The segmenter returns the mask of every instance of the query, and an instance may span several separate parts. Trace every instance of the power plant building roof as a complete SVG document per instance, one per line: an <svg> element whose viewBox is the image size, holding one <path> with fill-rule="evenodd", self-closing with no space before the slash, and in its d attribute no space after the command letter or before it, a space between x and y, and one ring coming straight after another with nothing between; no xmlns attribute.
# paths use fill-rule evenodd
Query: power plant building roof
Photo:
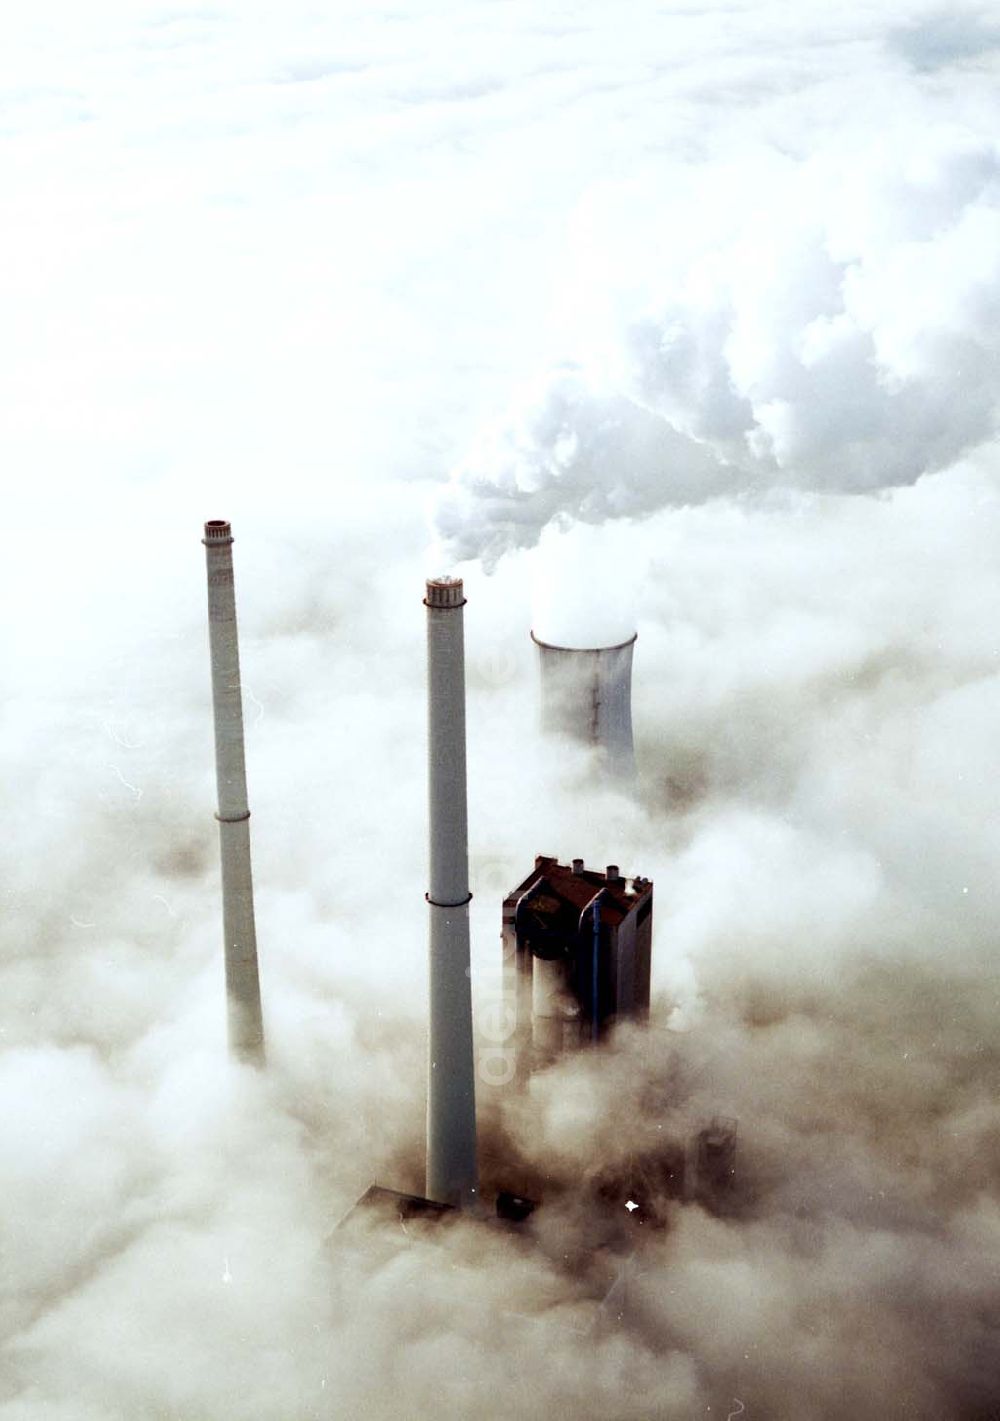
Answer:
<svg viewBox="0 0 1000 1421"><path fill-rule="evenodd" d="M615 927L645 899L651 897L653 888L652 881L638 876L630 880L619 874L616 865L609 865L605 871L584 868L579 859L572 865L563 865L554 857L540 855L535 858L535 867L509 895L507 901L516 900L542 879L542 891L553 900L548 906L536 891L532 898L532 905L540 912L556 913L560 908L574 911L577 917L593 900L596 893L603 888L604 895L600 902L601 922Z"/></svg>

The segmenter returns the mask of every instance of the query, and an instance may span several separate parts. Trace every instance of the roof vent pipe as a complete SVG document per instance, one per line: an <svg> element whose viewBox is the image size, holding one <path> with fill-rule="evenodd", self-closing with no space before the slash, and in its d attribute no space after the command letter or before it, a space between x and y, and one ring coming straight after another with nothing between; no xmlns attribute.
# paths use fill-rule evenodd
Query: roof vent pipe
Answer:
<svg viewBox="0 0 1000 1421"><path fill-rule="evenodd" d="M579 917L578 932L582 937L588 926L587 921L589 915L590 955L590 992L591 1038L594 1043L598 1042L600 1027L600 992L599 988L600 974L601 916L602 904L607 890L601 888L585 906Z"/></svg>

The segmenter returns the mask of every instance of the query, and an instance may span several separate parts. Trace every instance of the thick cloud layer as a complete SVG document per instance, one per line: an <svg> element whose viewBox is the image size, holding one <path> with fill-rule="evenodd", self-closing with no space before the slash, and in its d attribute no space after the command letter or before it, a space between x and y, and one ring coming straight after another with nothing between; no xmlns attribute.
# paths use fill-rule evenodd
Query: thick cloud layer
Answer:
<svg viewBox="0 0 1000 1421"><path fill-rule="evenodd" d="M0 933L1 1421L315 1417L872 1418L985 1421L1000 1405L997 891L994 797L1000 473L988 442L995 402L995 37L984 15L886 7L790 18L766 5L696 13L642 4L629 25L595 5L424 7L411 15L219 6L200 14L110 4L84 22L34 11L2 59L7 94L9 370L1 425L17 477L4 529L3 774L8 789ZM475 1012L483 1049L499 994L499 902L540 852L617 862L657 883L652 1027L538 1077L522 1105L481 1092L484 1179L546 1198L528 1238L462 1222L437 1234L334 1229L368 1183L421 1188L425 1061L423 575L432 571L425 511L475 444L443 530L484 559L466 572ZM268 1067L260 1076L230 1066L225 1046L201 522L233 518ZM535 730L531 595L553 625L559 582L591 574L585 620L635 624L636 790L596 785L586 751L540 745ZM659 1198L662 1231L593 1207L605 1179L717 1114L739 1118L738 1184L718 1209ZM555 364L559 376L475 445L508 394Z"/></svg>

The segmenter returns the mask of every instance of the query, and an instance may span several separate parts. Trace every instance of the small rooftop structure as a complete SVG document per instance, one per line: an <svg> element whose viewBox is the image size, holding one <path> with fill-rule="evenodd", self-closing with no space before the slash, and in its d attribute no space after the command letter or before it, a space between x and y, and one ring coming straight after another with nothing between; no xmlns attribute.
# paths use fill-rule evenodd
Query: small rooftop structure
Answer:
<svg viewBox="0 0 1000 1421"><path fill-rule="evenodd" d="M700 1197L710 1196L730 1188L735 1174L735 1167L738 1125L735 1118L716 1116L697 1133L695 1142L696 1152L696 1191Z"/></svg>

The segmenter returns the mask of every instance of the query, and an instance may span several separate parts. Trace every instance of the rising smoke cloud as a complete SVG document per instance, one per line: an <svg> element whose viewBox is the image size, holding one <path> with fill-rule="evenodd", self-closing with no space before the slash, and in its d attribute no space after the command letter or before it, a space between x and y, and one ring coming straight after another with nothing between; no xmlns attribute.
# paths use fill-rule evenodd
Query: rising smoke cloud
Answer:
<svg viewBox="0 0 1000 1421"><path fill-rule="evenodd" d="M927 119L915 129L874 137L870 147L774 162L747 175L720 164L688 185L646 243L655 257L643 286L629 269L629 225L640 221L641 196L609 186L600 204L624 209L611 222L589 207L579 215L577 235L586 259L571 264L573 287L562 299L585 304L590 287L624 285L619 310L580 340L597 357L568 360L535 385L502 427L487 434L457 470L437 512L437 526L460 557L480 557L492 564L505 550L531 546L554 519L594 522L775 488L825 492L870 492L911 483L994 436L999 412L995 376L1000 300L1000 153L990 133Z"/></svg>
<svg viewBox="0 0 1000 1421"><path fill-rule="evenodd" d="M990 448L993 271L995 70L986 22L893 6L790 22L761 7L691 15L649 6L627 27L605 7L433 10L412 18L217 7L201 15L118 7L49 41L29 24L12 141L25 156L12 192L19 349L4 426L23 477L5 530L3 776L9 788L0 933L1 1421L330 1418L759 1418L983 1421L997 1411L998 1108L994 750L1000 474ZM493 1179L547 1192L530 1247L463 1223L438 1237L332 1232L368 1182L421 1186L425 1002L423 684L424 503L490 409L552 349L575 365L493 444L499 463L454 526L463 549L500 557L492 578L468 568L469 734L477 1023L496 1001L498 902L538 851L619 863L656 879L655 1029L538 1079L533 1112L483 1120ZM636 578L638 796L594 789L584 752L541 753L534 734L522 547L552 518L591 521L583 559L614 542ZM269 1071L251 1076L225 1061L201 521L217 514L233 519ZM663 1202L669 1228L642 1234L635 1258L598 1247L588 1194L597 1170L717 1112L739 1117L739 1185L726 1211ZM587 277L555 300L554 337L535 316L570 264ZM684 497L662 497L663 469L683 471ZM727 496L791 483L787 498ZM669 171L674 223L657 215Z"/></svg>

